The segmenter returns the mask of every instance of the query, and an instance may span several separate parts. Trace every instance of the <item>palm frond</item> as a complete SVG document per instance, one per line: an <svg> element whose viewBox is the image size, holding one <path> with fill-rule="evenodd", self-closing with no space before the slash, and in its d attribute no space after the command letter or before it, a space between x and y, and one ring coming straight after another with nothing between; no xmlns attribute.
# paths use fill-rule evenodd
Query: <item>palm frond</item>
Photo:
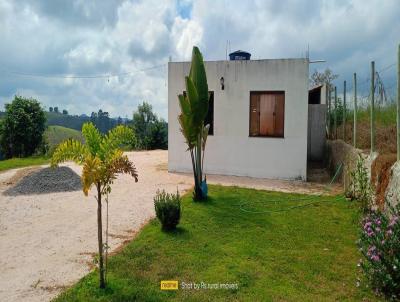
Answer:
<svg viewBox="0 0 400 302"><path fill-rule="evenodd" d="M58 145L52 156L51 165L53 167L57 166L58 164L66 161L71 160L75 162L80 165L84 162L86 158L90 153L87 147L77 140L70 139Z"/></svg>
<svg viewBox="0 0 400 302"><path fill-rule="evenodd" d="M94 156L100 149L100 144L102 140L102 136L98 129L90 122L86 123L84 123L82 127L82 133L85 139L85 141L91 154Z"/></svg>
<svg viewBox="0 0 400 302"><path fill-rule="evenodd" d="M94 184L98 183L101 178L102 173L102 169L101 160L97 157L89 155L86 159L83 165L82 176L81 178L82 182L83 191L85 195L86 196L87 196L89 191L93 184Z"/></svg>
<svg viewBox="0 0 400 302"><path fill-rule="evenodd" d="M107 163L106 168L106 174L108 179L111 180L115 179L117 173L118 174L128 174L132 176L135 180L135 182L138 182L138 174L136 169L134 165L129 159L126 155L123 155L122 151L118 150L113 153L113 154L110 159Z"/></svg>
<svg viewBox="0 0 400 302"><path fill-rule="evenodd" d="M102 159L106 161L108 157L112 155L114 150L115 150L119 147L124 144L128 144L132 143L135 138L134 132L131 128L121 125L119 125L108 132L108 133L103 139L100 144L100 150L99 154Z"/></svg>

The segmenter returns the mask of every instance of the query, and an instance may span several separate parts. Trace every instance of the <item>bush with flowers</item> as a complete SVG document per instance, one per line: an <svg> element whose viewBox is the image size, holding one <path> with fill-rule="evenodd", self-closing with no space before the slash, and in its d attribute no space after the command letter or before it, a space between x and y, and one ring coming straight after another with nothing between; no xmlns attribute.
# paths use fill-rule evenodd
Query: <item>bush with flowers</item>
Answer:
<svg viewBox="0 0 400 302"><path fill-rule="evenodd" d="M396 301L400 299L400 203L395 207L388 206L388 212L376 211L372 211L366 215L362 222L362 230L359 242L360 250L364 257L361 261L359 265L365 273L373 289L378 293L385 296L390 299Z"/></svg>

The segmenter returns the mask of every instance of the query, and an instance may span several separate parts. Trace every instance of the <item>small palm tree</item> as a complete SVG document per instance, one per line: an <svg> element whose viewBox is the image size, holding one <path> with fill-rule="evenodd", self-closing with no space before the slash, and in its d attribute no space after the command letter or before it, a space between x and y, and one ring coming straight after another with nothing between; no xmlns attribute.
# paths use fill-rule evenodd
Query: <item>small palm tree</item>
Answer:
<svg viewBox="0 0 400 302"><path fill-rule="evenodd" d="M123 173L130 174L137 183L138 177L137 172L133 164L123 152L118 148L123 144L131 143L134 138L134 134L132 130L125 126L120 125L109 131L107 135L102 135L92 123L85 123L82 128L82 133L85 139L85 144L73 139L68 140L60 144L56 149L53 155L51 163L53 167L57 166L59 163L71 160L83 166L82 176L81 177L84 195L87 196L90 189L93 185L96 187L98 209L97 210L98 237L99 259L99 274L100 288L105 288L106 284L105 275L103 250L108 247L103 246L102 225L102 197L111 193L111 185L116 178L116 174Z"/></svg>

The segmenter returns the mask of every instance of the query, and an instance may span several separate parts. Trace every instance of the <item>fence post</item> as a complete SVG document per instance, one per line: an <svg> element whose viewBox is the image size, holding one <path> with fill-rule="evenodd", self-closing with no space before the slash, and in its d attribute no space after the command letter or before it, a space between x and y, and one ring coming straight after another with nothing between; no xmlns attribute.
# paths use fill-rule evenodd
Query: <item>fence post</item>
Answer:
<svg viewBox="0 0 400 302"><path fill-rule="evenodd" d="M375 99L374 101L375 88L374 83L375 85L375 63L373 60L371 63L371 80L370 95L371 99L370 108L370 113L371 133L371 153L375 151L375 107Z"/></svg>
<svg viewBox="0 0 400 302"><path fill-rule="evenodd" d="M353 114L354 112L353 123L353 142L354 148L357 148L357 77L355 72L353 75L353 93L354 105L354 109Z"/></svg>
<svg viewBox="0 0 400 302"><path fill-rule="evenodd" d="M343 114L342 118L343 126L343 140L345 143L346 139L346 81L344 81L344 85L343 100Z"/></svg>
<svg viewBox="0 0 400 302"><path fill-rule="evenodd" d="M334 131L335 141L337 138L337 88L335 85L334 92Z"/></svg>
<svg viewBox="0 0 400 302"><path fill-rule="evenodd" d="M399 43L398 50L398 57L397 84L397 159L399 162L400 158L400 45Z"/></svg>
<svg viewBox="0 0 400 302"><path fill-rule="evenodd" d="M327 119L326 117L327 128L328 140L330 137L330 99L329 84L327 83L325 83L326 90L325 92L326 102L325 102L327 106Z"/></svg>

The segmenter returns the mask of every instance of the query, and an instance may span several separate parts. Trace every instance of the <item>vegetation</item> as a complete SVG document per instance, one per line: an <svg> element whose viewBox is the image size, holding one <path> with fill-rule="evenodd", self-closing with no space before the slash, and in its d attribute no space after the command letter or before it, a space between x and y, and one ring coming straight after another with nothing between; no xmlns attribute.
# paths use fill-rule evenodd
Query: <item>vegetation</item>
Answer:
<svg viewBox="0 0 400 302"><path fill-rule="evenodd" d="M164 230L174 230L179 223L181 215L181 199L179 193L173 194L166 193L164 189L162 192L158 191L154 199L154 204L155 208L156 216L160 222Z"/></svg>
<svg viewBox="0 0 400 302"><path fill-rule="evenodd" d="M51 165L56 166L60 163L68 160L72 160L78 164L83 166L82 177L83 192L87 196L90 189L94 184L97 191L97 200L98 208L97 213L98 235L99 263L99 282L100 288L105 288L106 284L104 262L104 250L107 250L107 245L103 245L102 224L102 200L105 195L105 200L108 205L108 195L111 191L111 186L118 173L123 173L130 174L137 182L138 178L136 170L133 164L128 158L119 148L123 144L130 143L134 136L133 131L125 126L119 126L109 131L107 135L102 135L91 122L83 125L82 131L86 144L83 144L79 141L71 139L66 141L58 146L53 155Z"/></svg>
<svg viewBox="0 0 400 302"><path fill-rule="evenodd" d="M45 128L46 119L45 114L38 101L34 99L29 99L19 96L15 96L13 101L9 104L5 105L6 113L0 125L0 145L2 153L6 158L19 157L25 157L33 155L37 149L41 144L43 140L43 135Z"/></svg>
<svg viewBox="0 0 400 302"><path fill-rule="evenodd" d="M204 121L208 113L209 97L208 87L206 74L202 55L200 51L197 47L193 47L192 56L191 67L189 75L185 77L186 93L182 94L178 96L181 112L178 118L181 127L181 131L185 138L191 157L195 184L194 195L194 200L201 200L207 198L207 192L205 180L203 180L203 167L205 147L209 129L209 125L204 125Z"/></svg>
<svg viewBox="0 0 400 302"><path fill-rule="evenodd" d="M356 280L358 272L356 264L360 256L355 244L357 238L359 213L356 203L349 203L342 197L325 197L323 202L287 211L259 214L251 214L240 210L240 204L251 201L245 209L260 210L269 209L273 210L286 209L295 205L306 204L301 199L309 196L270 192L232 187L210 186L210 195L207 201L202 203L192 203L190 193L181 197L184 210L180 225L175 232L159 232L160 224L157 220L153 220L120 252L110 258L109 267L108 290L99 290L96 286L98 279L96 272L91 273L58 297L57 301L232 301L361 301L376 301L370 290L363 286L356 288ZM199 282L208 283L238 283L238 289L199 290L181 289L183 282ZM180 289L176 291L160 291L160 280L178 280ZM279 200L279 205L273 201Z"/></svg>
<svg viewBox="0 0 400 302"><path fill-rule="evenodd" d="M334 87L332 83L333 81L339 77L339 75L338 74L334 74L328 67L324 72L320 72L316 70L315 69L313 73L310 77L310 85L313 87L325 84L328 84L331 89Z"/></svg>
<svg viewBox="0 0 400 302"><path fill-rule="evenodd" d="M9 169L20 168L30 166L41 165L46 164L51 160L45 156L32 156L34 157L18 158L13 158L1 161L0 162L0 171L11 170Z"/></svg>
<svg viewBox="0 0 400 302"><path fill-rule="evenodd" d="M133 113L133 119L132 123L137 139L136 148L144 150L161 149L168 149L168 125L162 118L158 118L156 114L152 112L152 107L148 102L143 102L140 106L139 104L137 111Z"/></svg>
<svg viewBox="0 0 400 302"><path fill-rule="evenodd" d="M355 166L355 169L350 172L350 176L351 184L350 186L351 190L351 197L358 200L364 213L366 213L371 210L371 205L373 193L373 190L371 186L370 181L364 159L360 153Z"/></svg>
<svg viewBox="0 0 400 302"><path fill-rule="evenodd" d="M395 208L389 207L390 214L378 211L369 213L362 222L362 230L359 242L360 249L364 257L360 264L373 289L391 300L396 301L400 300L400 204Z"/></svg>
<svg viewBox="0 0 400 302"><path fill-rule="evenodd" d="M68 111L64 109L61 113L57 107L50 107L48 112L46 112L47 120L47 124L50 126L62 126L68 128L74 129L80 131L84 123L91 122L99 129L101 133L105 133L118 125L125 124L125 121L121 117L117 118L111 118L108 112L104 112L101 108L98 112L92 112L90 116L84 115L69 115Z"/></svg>
<svg viewBox="0 0 400 302"><path fill-rule="evenodd" d="M48 145L48 154L52 154L57 146L64 141L68 139L72 139L77 140L83 143L84 139L82 133L79 131L72 129L60 126L48 126L44 134L46 142Z"/></svg>

